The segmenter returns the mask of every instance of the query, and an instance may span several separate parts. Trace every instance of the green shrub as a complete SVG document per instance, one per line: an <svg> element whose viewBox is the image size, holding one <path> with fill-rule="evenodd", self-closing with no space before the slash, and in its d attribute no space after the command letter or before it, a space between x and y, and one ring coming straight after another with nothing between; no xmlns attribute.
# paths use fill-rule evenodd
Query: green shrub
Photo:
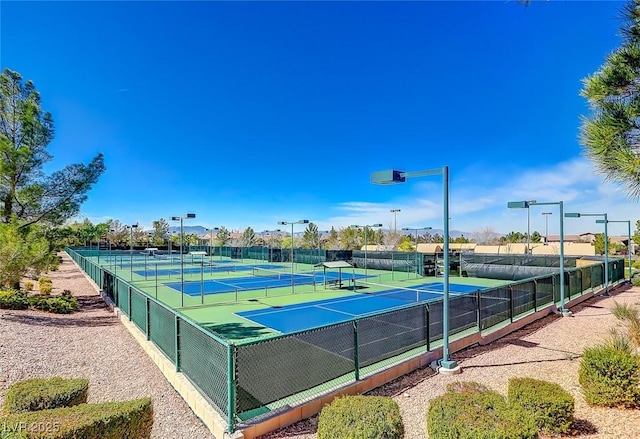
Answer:
<svg viewBox="0 0 640 439"><path fill-rule="evenodd" d="M52 279L48 277L40 277L38 280L39 285L48 284L52 284Z"/></svg>
<svg viewBox="0 0 640 439"><path fill-rule="evenodd" d="M631 279L632 285L635 286L640 286L640 273L634 273Z"/></svg>
<svg viewBox="0 0 640 439"><path fill-rule="evenodd" d="M448 384L446 388L447 392L467 393L470 392L481 393L489 391L490 389L482 384L476 382L466 381L462 381L460 382L453 382Z"/></svg>
<svg viewBox="0 0 640 439"><path fill-rule="evenodd" d="M63 293L61 296L40 295L36 295L29 297L29 302L32 307L39 310L62 314L67 314L79 310L79 305L77 299L71 295L67 295Z"/></svg>
<svg viewBox="0 0 640 439"><path fill-rule="evenodd" d="M530 378L513 378L509 380L508 395L508 401L511 406L528 412L534 419L539 430L549 434L567 433L573 421L574 409L574 400L571 394L557 384Z"/></svg>
<svg viewBox="0 0 640 439"><path fill-rule="evenodd" d="M135 400L120 402L110 402L98 404L81 404L76 406L7 415L0 418L0 425L27 425L26 434L29 439L144 439L150 438L153 421L153 411L150 397Z"/></svg>
<svg viewBox="0 0 640 439"><path fill-rule="evenodd" d="M621 304L617 302L614 302L614 306L612 310L613 315L619 320L627 321L638 320L638 310L636 306L632 305L625 304Z"/></svg>
<svg viewBox="0 0 640 439"><path fill-rule="evenodd" d="M639 359L632 352L631 348L622 346L610 340L608 343L594 347L585 349L583 353L579 371L579 382L582 387L587 404L610 407L622 406L627 407L637 407L640 402L640 366Z"/></svg>
<svg viewBox="0 0 640 439"><path fill-rule="evenodd" d="M18 430L22 427L19 425L15 426L0 426L0 439L27 439L26 433L19 431L12 431L12 427Z"/></svg>
<svg viewBox="0 0 640 439"><path fill-rule="evenodd" d="M39 290L40 294L44 295L48 295L52 292L52 288L53 288L51 284L45 284L40 284L39 286Z"/></svg>
<svg viewBox="0 0 640 439"><path fill-rule="evenodd" d="M31 281L26 281L24 284L24 290L27 291L31 291L33 289L34 285L35 284Z"/></svg>
<svg viewBox="0 0 640 439"><path fill-rule="evenodd" d="M427 426L429 439L532 439L538 437L538 429L533 418L526 412L508 406L504 398L496 392L489 390L483 390L484 386L476 383L470 383L462 385L458 383L455 391L450 391L431 400L427 416Z"/></svg>
<svg viewBox="0 0 640 439"><path fill-rule="evenodd" d="M0 308L5 309L27 309L29 306L29 302L27 297L27 293L23 291L13 290L7 290L5 291L0 291Z"/></svg>
<svg viewBox="0 0 640 439"><path fill-rule="evenodd" d="M398 439L403 437L404 431L402 420L397 403L388 397L370 396L348 396L337 398L330 404L325 406L321 411L318 424L318 439L349 439L353 438L380 439Z"/></svg>
<svg viewBox="0 0 640 439"><path fill-rule="evenodd" d="M13 413L26 412L72 406L87 402L88 380L84 379L63 379L59 377L54 377L49 379L36 378L20 381L10 386L6 395L3 410L5 414Z"/></svg>

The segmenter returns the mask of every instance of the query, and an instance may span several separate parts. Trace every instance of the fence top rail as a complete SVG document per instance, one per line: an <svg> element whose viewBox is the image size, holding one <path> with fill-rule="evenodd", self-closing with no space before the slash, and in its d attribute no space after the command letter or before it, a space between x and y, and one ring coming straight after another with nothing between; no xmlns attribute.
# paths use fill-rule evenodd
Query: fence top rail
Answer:
<svg viewBox="0 0 640 439"><path fill-rule="evenodd" d="M545 274L539 275L532 277L515 281L508 285L515 285L531 281L539 280L543 278L552 277L560 274L559 269L558 271L551 274ZM581 270L584 268L589 268L595 265L599 266L604 267L604 262L600 262L600 263L582 266L580 267L575 267L565 268L564 272L568 273ZM608 263L623 261L624 258L619 257L617 258L610 258Z"/></svg>
<svg viewBox="0 0 640 439"><path fill-rule="evenodd" d="M107 269L97 265L92 261L85 258L86 261L91 264L110 274L116 279L125 285L139 293L155 304L178 317L196 328L204 334L212 338L227 347L231 344L222 338L210 332L203 328L196 322L179 311L172 308L159 301L145 293L129 282L116 276L114 273ZM85 257L76 252L74 252L83 258ZM67 249L72 251L72 249Z"/></svg>

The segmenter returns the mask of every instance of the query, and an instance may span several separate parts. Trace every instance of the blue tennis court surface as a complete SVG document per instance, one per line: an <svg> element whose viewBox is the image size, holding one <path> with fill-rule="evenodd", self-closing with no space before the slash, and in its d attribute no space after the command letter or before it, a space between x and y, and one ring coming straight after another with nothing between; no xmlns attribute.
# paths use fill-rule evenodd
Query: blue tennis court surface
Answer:
<svg viewBox="0 0 640 439"><path fill-rule="evenodd" d="M206 265L184 268L184 274L199 274L202 272L203 274L226 273L234 272L249 271L254 268L273 269L283 269L284 267L280 265L268 264L245 265L235 264L226 264L218 267L217 262L213 265ZM145 270L133 270L134 273L147 278L156 276L180 276L180 268L158 268L156 273L156 267L150 263Z"/></svg>
<svg viewBox="0 0 640 439"><path fill-rule="evenodd" d="M317 326L333 324L343 322L368 313L391 309L411 303L435 301L441 299L444 287L443 283L428 283L413 286L409 289L405 288L391 288L387 290L371 293L284 306L280 308L269 308L236 313L236 315L243 317L263 326L271 328L282 333L289 333L309 329ZM457 284L450 284L450 294L455 295L471 294L489 287Z"/></svg>
<svg viewBox="0 0 640 439"><path fill-rule="evenodd" d="M268 288L277 288L290 286L292 283L292 277L291 273L282 273L277 277L269 277L253 276L247 277L227 278L219 280L208 279L203 282L198 281L194 282L184 282L184 293L193 296L207 295L240 291L254 290ZM324 274L320 272L315 274L293 274L293 281L295 285L303 285L322 284L325 280ZM162 284L179 292L181 289L181 282L168 282ZM327 272L326 280L329 281L339 280L339 273ZM347 282L355 275L342 273L342 282ZM358 279L366 276L356 273L355 278ZM265 267L252 266L258 268L263 268Z"/></svg>

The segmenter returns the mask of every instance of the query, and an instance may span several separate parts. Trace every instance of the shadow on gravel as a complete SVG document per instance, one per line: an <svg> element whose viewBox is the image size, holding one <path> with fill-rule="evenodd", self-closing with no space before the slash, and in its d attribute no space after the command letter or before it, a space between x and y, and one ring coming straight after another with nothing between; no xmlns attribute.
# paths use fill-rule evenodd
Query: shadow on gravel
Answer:
<svg viewBox="0 0 640 439"><path fill-rule="evenodd" d="M84 278L84 275L81 273L74 273L72 274L66 275L62 275L56 276L56 279L69 280Z"/></svg>
<svg viewBox="0 0 640 439"><path fill-rule="evenodd" d="M97 295L90 296L76 296L80 307L81 311L103 310L107 310L109 309L107 305L101 297Z"/></svg>
<svg viewBox="0 0 640 439"><path fill-rule="evenodd" d="M117 325L118 321L115 317L111 316L79 317L77 314L70 318L67 316L50 316L45 314L37 315L22 313L19 311L8 311L0 315L1 319L13 322L38 326L65 327L101 327Z"/></svg>
<svg viewBox="0 0 640 439"><path fill-rule="evenodd" d="M585 419L574 419L571 426L571 430L567 436L573 436L592 435L598 433L598 429L594 424L589 421Z"/></svg>

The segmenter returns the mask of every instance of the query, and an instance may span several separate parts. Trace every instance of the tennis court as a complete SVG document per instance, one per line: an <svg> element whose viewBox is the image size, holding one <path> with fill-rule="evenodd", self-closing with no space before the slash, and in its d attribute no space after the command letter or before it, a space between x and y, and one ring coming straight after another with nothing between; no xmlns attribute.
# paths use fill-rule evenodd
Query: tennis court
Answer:
<svg viewBox="0 0 640 439"><path fill-rule="evenodd" d="M232 292L242 290L255 290L287 287L292 285L319 285L328 282L341 281L347 283L351 278L360 279L366 276L359 274L351 274L343 273L341 277L337 272L326 272L326 276L321 272L309 274L274 272L259 266L252 266L247 269L251 269L253 276L247 277L247 276L231 278L226 278L222 280L214 279L209 279L201 281L194 281L184 282L184 293L190 296L198 296ZM162 284L180 293L182 287L182 282L168 282Z"/></svg>
<svg viewBox="0 0 640 439"><path fill-rule="evenodd" d="M250 271L255 268L270 269L276 270L285 268L284 266L271 264L246 265L226 263L219 266L217 262L210 266L207 260L205 264L200 264L194 267L185 267L182 271L185 275L196 274L208 274L227 273L245 271ZM180 266L173 268L158 268L153 264L149 264L144 270L133 270L134 273L145 278L155 276L179 276L181 272Z"/></svg>
<svg viewBox="0 0 640 439"><path fill-rule="evenodd" d="M239 316L256 323L283 333L291 333L325 325L329 325L346 321L371 313L385 311L412 303L425 303L442 299L445 284L438 282L413 285L410 289L397 287L368 293L290 305L276 308L269 308L235 313ZM457 296L474 293L487 288L483 286L456 284L450 284L450 295ZM384 287L378 284L365 284L369 286ZM364 282L358 282L362 287Z"/></svg>

